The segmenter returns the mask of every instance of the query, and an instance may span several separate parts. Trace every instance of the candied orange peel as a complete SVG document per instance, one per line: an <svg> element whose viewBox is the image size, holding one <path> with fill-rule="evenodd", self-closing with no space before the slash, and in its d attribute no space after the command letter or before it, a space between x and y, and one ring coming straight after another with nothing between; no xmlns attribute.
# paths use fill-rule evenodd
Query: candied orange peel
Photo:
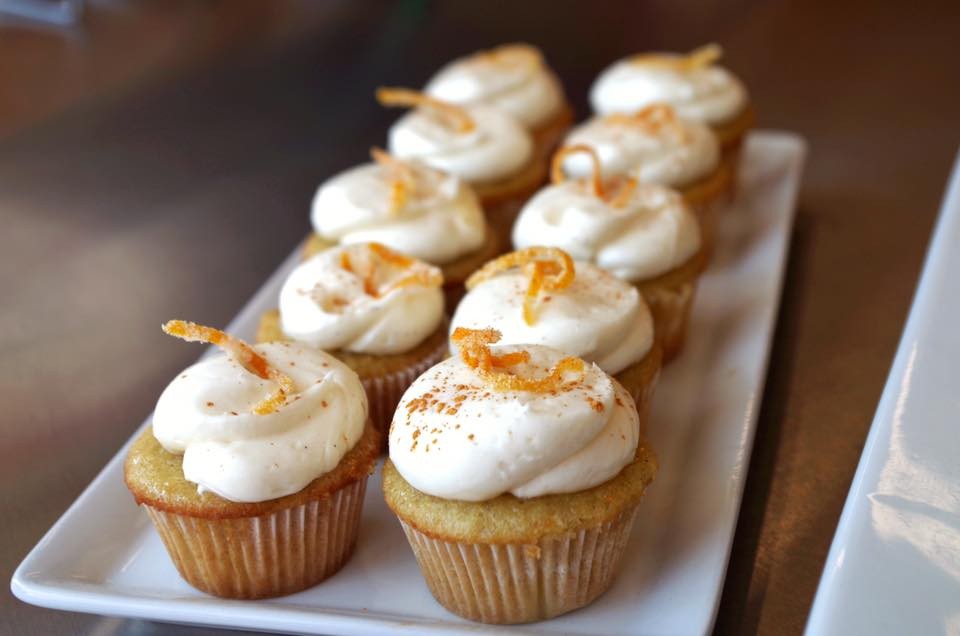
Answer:
<svg viewBox="0 0 960 636"><path fill-rule="evenodd" d="M389 209L391 214L397 214L404 208L415 188L415 176L412 167L381 149L374 147L371 151L371 156L373 160L387 171L390 181L390 190Z"/></svg>
<svg viewBox="0 0 960 636"><path fill-rule="evenodd" d="M575 279L575 266L572 258L563 250L553 247L530 247L503 255L487 263L467 279L466 286L468 290L500 273L515 268L522 268L529 279L528 287L524 298L523 317L526 324L533 325L536 321L536 303L541 292L558 291L569 287Z"/></svg>
<svg viewBox="0 0 960 636"><path fill-rule="evenodd" d="M293 380L269 364L267 360L245 342L218 329L183 320L170 320L162 325L162 330L167 334L191 342L202 342L216 345L232 356L236 361L248 371L261 378L273 381L278 385L278 389L253 407L253 412L262 415L272 413L285 402L287 395L294 392Z"/></svg>
<svg viewBox="0 0 960 636"><path fill-rule="evenodd" d="M456 133L467 133L475 130L475 123L473 119L465 109L457 105L437 99L419 91L404 88L392 87L381 87L376 90L376 98L382 105L390 107L409 107L424 108L435 114Z"/></svg>
<svg viewBox="0 0 960 636"><path fill-rule="evenodd" d="M488 346L497 342L501 339L502 335L498 330L490 328L484 329L471 329L457 326L451 337L452 341L458 345L458 349L461 357L469 367L486 371L490 371L495 368L503 368L529 361L529 353L525 351L514 352L500 356L493 355Z"/></svg>
<svg viewBox="0 0 960 636"><path fill-rule="evenodd" d="M513 66L535 68L541 65L543 60L542 55L536 47L523 43L513 43L503 45L475 54L473 59L482 63L490 63L501 66Z"/></svg>
<svg viewBox="0 0 960 636"><path fill-rule="evenodd" d="M565 384L564 374L577 373L581 378L585 372L585 364L583 360L572 356L564 357L555 364L546 375L540 378L523 377L506 369L529 361L529 352L521 350L497 356L491 352L490 345L501 340L501 333L495 329L472 329L457 327L450 338L457 346L461 358L466 365L476 370L482 378L499 390L508 391L526 391L543 393L556 390Z"/></svg>
<svg viewBox="0 0 960 636"><path fill-rule="evenodd" d="M722 48L717 44L711 43L700 47L684 55L677 56L660 54L641 54L633 56L630 60L631 63L645 65L658 66L680 71L690 71L710 66L721 58L723 53Z"/></svg>
<svg viewBox="0 0 960 636"><path fill-rule="evenodd" d="M688 131L672 106L665 103L654 103L632 114L614 113L604 117L603 121L609 124L627 126L639 126L654 134L658 134L665 129L682 141L686 141L688 137Z"/></svg>
<svg viewBox="0 0 960 636"><path fill-rule="evenodd" d="M588 154L592 164L592 172L588 182L593 195L609 203L614 207L622 207L629 199L637 185L636 179L626 176L616 176L604 183L602 176L602 170L599 158L595 150L590 146L582 144L561 147L554 155L551 165L551 182L559 185L567 180L563 167L564 160L570 155L579 153Z"/></svg>
<svg viewBox="0 0 960 636"><path fill-rule="evenodd" d="M586 154L592 162L592 173L589 181L592 193L596 196L602 198L604 194L601 163L596 151L590 146L582 144L561 147L553 156L551 166L551 180L553 184L560 184L566 181L566 176L562 166L567 157L576 154Z"/></svg>
<svg viewBox="0 0 960 636"><path fill-rule="evenodd" d="M428 266L412 258L399 253L379 243L372 242L356 247L366 247L359 263L355 262L347 249L340 253L340 268L362 277L365 294L377 298L382 297L392 290L417 284L427 287L440 287L444 280L438 269ZM384 282L377 282L386 274L389 279ZM389 275L395 273L400 273L390 280Z"/></svg>

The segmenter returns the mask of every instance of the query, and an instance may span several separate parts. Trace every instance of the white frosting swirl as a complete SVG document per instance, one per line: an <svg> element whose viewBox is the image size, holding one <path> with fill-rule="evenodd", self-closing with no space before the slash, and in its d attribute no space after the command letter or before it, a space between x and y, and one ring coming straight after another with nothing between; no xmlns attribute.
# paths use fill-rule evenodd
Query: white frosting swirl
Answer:
<svg viewBox="0 0 960 636"><path fill-rule="evenodd" d="M520 123L502 111L486 106L465 107L474 124L474 128L467 132L456 131L425 108L419 108L406 114L391 127L389 133L389 151L400 159L417 159L434 168L460 177L471 183L496 181L518 171L530 161L533 151L532 138Z"/></svg>
<svg viewBox="0 0 960 636"><path fill-rule="evenodd" d="M528 128L534 129L548 122L563 106L565 99L557 76L543 62L542 54L534 47L514 44L449 62L430 80L425 88L427 94L450 103L473 106L485 105L500 109L512 116Z"/></svg>
<svg viewBox="0 0 960 636"><path fill-rule="evenodd" d="M686 68L680 64L647 63L628 58L615 63L601 74L592 86L590 93L590 104L597 114L632 113L654 103L665 102L673 106L681 117L711 124L715 124L733 119L747 104L746 90L740 80L727 70L717 66ZM666 59L682 59L679 55L663 54Z"/></svg>
<svg viewBox="0 0 960 636"><path fill-rule="evenodd" d="M709 127L692 121L677 119L673 125L647 126L640 122L626 122L604 117L597 117L572 130L563 145L583 144L592 147L598 155L604 175L627 174L644 183L655 183L675 187L688 185L707 176L716 170L720 160L720 147L715 135ZM581 153L568 155L563 163L564 171L575 178L591 174L592 164L588 157Z"/></svg>
<svg viewBox="0 0 960 636"><path fill-rule="evenodd" d="M255 405L276 391L276 384L255 375L224 354L201 360L178 375L160 395L153 417L153 434L167 451L183 455L184 478L199 485L199 492L210 491L233 502L261 502L298 492L315 479L332 470L362 436L367 416L367 400L358 376L345 365L324 352L289 343L267 343L253 348L292 379L296 390L275 412L260 415L252 412Z"/></svg>
<svg viewBox="0 0 960 636"><path fill-rule="evenodd" d="M595 363L606 373L615 374L644 357L653 343L653 324L649 310L635 287L590 263L576 263L575 279L569 287L542 296L537 306L536 323L529 325L523 320L523 307L528 281L528 276L518 269L510 270L480 283L465 295L458 306L451 323L451 333L458 327L477 329L491 327L501 332L500 344L542 344ZM451 352L457 350L451 342Z"/></svg>
<svg viewBox="0 0 960 636"><path fill-rule="evenodd" d="M617 207L593 194L579 181L569 181L544 188L525 205L513 229L513 244L516 249L534 246L558 247L567 252L576 260L592 262L626 280L637 281L653 278L683 264L698 252L701 240L698 222L679 194L664 187L652 184L639 184L624 205Z"/></svg>
<svg viewBox="0 0 960 636"><path fill-rule="evenodd" d="M391 207L392 177L388 169L376 163L369 163L345 171L321 185L313 201L311 219L315 231L325 239L344 244L378 242L411 256L436 264L445 264L476 250L483 244L486 230L484 213L472 189L458 178L420 166L410 165L411 170L415 171L413 189L404 205L395 211Z"/></svg>
<svg viewBox="0 0 960 636"><path fill-rule="evenodd" d="M458 357L446 359L420 376L403 395L390 430L390 457L402 477L419 491L445 499L484 501L505 493L525 498L582 491L615 477L633 459L639 440L639 421L632 397L595 365L587 364L582 379L562 386L556 394L524 391L497 391L476 372ZM510 371L533 377L544 374L567 354L542 345L492 347L495 354L526 349L531 361L512 367ZM447 408L435 408L441 401Z"/></svg>
<svg viewBox="0 0 960 636"><path fill-rule="evenodd" d="M342 350L379 355L402 353L415 347L439 327L443 312L443 294L439 285L426 285L420 282L390 288L390 284L417 272L423 272L440 279L439 270L420 261L413 261L409 268L395 271L387 267L376 267L377 288L390 290L374 295L369 293L363 276L342 266L342 254L346 253L352 262L359 263L358 271L365 271L371 257L367 243L331 248L312 257L293 270L281 289L279 303L282 331L290 338L325 350Z"/></svg>

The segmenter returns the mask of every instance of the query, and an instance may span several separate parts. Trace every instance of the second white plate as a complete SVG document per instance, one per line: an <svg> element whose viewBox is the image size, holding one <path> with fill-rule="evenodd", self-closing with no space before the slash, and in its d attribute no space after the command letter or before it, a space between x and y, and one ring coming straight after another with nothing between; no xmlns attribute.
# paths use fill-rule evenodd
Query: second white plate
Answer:
<svg viewBox="0 0 960 636"><path fill-rule="evenodd" d="M662 469L639 513L623 569L610 591L587 608L550 621L514 628L512 632L583 634L704 634L711 628L725 572L748 464L777 308L805 147L793 134L753 133L746 146L736 207L721 218L716 255L698 290L686 351L663 373L654 404L650 432ZM429 594L399 526L382 501L378 476L370 481L357 552L341 572L315 588L283 598L252 602L219 600L196 591L180 579L144 512L138 509L121 481L125 446L33 550L13 575L12 589L23 601L52 608L176 622L289 632L354 634L393 630L455 634L487 629L447 613ZM275 305L279 286L297 258L296 252L277 270L229 328L242 337L252 337L261 312Z"/></svg>

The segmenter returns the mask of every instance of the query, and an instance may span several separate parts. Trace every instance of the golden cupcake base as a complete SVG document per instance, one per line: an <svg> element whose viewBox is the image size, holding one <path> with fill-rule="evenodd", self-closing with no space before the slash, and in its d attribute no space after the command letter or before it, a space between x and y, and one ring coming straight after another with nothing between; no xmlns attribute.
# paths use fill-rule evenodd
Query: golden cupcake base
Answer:
<svg viewBox="0 0 960 636"><path fill-rule="evenodd" d="M497 624L518 624L548 619L588 605L608 589L619 569L638 507L639 501L607 522L592 527L544 537L532 544L465 543L444 541L430 536L401 520L401 525L432 594L440 604L453 613L473 621Z"/></svg>
<svg viewBox="0 0 960 636"><path fill-rule="evenodd" d="M565 104L549 121L531 131L537 155L544 158L548 161L554 152L559 146L574 121L574 113L569 104Z"/></svg>
<svg viewBox="0 0 960 636"><path fill-rule="evenodd" d="M405 480L388 459L383 467L383 488L386 503L398 517L432 595L448 610L473 621L507 624L543 620L586 606L609 588L616 574L629 538L634 516L644 493L657 471L656 458L642 435L635 460L609 481L584 491L524 499L505 494L485 502L469 502L441 499L418 491Z"/></svg>
<svg viewBox="0 0 960 636"><path fill-rule="evenodd" d="M698 219L701 233L701 243L707 254L708 261L714 252L716 237L716 226L719 214L723 208L731 199L734 186L734 175L726 161L722 160L718 167L709 177L679 189L680 194Z"/></svg>
<svg viewBox="0 0 960 636"><path fill-rule="evenodd" d="M494 182L471 184L479 198L488 220L499 238L501 251L509 251L512 241L512 227L523 206L546 182L548 171L548 161L546 157L538 156L535 151L529 162L520 170L509 178Z"/></svg>
<svg viewBox="0 0 960 636"><path fill-rule="evenodd" d="M124 481L137 502L145 508L180 575L193 587L212 595L235 599L257 599L286 595L314 586L338 571L350 557L356 544L367 479L372 472L380 449L380 435L368 420L363 436L333 470L315 480L299 492L270 501L245 503L229 501L209 492L199 494L196 484L186 481L182 471L182 456L167 452L153 436L149 426L132 445L124 466Z"/></svg>
<svg viewBox="0 0 960 636"><path fill-rule="evenodd" d="M713 130L720 142L723 162L729 169L732 179L729 197L733 197L738 175L742 146L746 135L756 122L756 115L752 105L747 104L737 115L727 121L712 125Z"/></svg>
<svg viewBox="0 0 960 636"><path fill-rule="evenodd" d="M663 361L662 349L659 342L655 341L650 350L642 359L617 373L614 377L630 394L634 400L641 424L642 426L648 420L651 406Z"/></svg>
<svg viewBox="0 0 960 636"><path fill-rule="evenodd" d="M283 596L312 587L338 571L352 555L356 542L367 479L363 478L325 498L258 517L230 519L208 519L175 514L144 505L178 572L191 586L214 596L236 599L256 599Z"/></svg>
<svg viewBox="0 0 960 636"><path fill-rule="evenodd" d="M500 254L503 249L502 239L488 221L484 241L479 249L451 263L441 266L444 281L443 286L446 310L450 316L465 293L465 281L475 271Z"/></svg>

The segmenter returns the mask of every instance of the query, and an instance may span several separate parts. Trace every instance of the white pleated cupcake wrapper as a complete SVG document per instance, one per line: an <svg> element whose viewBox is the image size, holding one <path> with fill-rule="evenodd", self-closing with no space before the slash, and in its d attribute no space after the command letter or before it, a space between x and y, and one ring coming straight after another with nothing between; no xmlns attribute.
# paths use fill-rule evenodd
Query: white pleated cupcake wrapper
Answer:
<svg viewBox="0 0 960 636"><path fill-rule="evenodd" d="M428 369L443 360L447 356L448 348L445 340L441 345L415 364L405 369L392 373L376 377L360 378L367 395L369 407L369 415L375 428L384 435L383 447L385 447L387 434L397 406L403 394L416 378Z"/></svg>
<svg viewBox="0 0 960 636"><path fill-rule="evenodd" d="M638 505L634 504L611 521L588 529L544 537L536 545L518 544L456 543L432 538L401 520L401 524L432 594L448 610L465 618L486 623L522 623L547 619L587 605L609 588L618 570L628 541Z"/></svg>
<svg viewBox="0 0 960 636"><path fill-rule="evenodd" d="M690 206L698 220L701 234L701 243L707 254L709 259L711 259L715 250L716 234L716 227L719 215L726 204L726 197L723 196L713 201L695 204Z"/></svg>
<svg viewBox="0 0 960 636"><path fill-rule="evenodd" d="M311 587L339 570L352 554L356 542L367 479L362 477L325 498L260 516L230 519L209 519L170 513L144 505L181 576L195 588L213 595L227 598L250 599L281 596Z"/></svg>
<svg viewBox="0 0 960 636"><path fill-rule="evenodd" d="M653 314L655 334L663 349L665 363L674 358L682 349L686 334L688 320L696 287L696 282L688 282L678 287L660 288L643 292L643 296Z"/></svg>

